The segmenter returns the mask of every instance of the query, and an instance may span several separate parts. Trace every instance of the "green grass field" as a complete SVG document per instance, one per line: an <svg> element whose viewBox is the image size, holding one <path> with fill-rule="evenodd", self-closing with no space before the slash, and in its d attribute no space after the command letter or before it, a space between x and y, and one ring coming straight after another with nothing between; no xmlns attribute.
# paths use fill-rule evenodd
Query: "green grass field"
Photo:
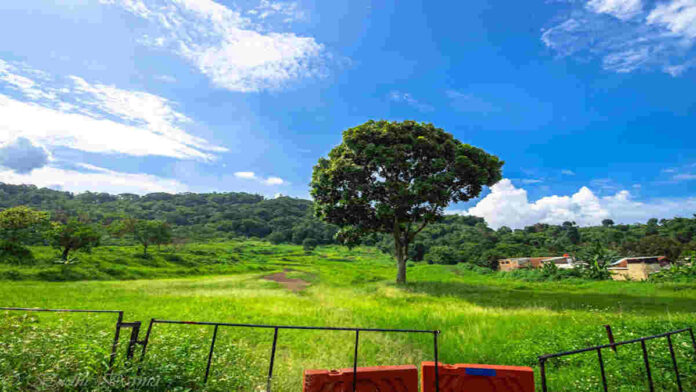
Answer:
<svg viewBox="0 0 696 392"><path fill-rule="evenodd" d="M440 329L440 359L446 363L486 363L537 367L537 355L606 343L603 324L611 324L618 341L696 325L696 284L589 281L529 282L497 274L479 274L458 266L414 265L408 268L410 284L402 287L394 285L395 267L390 258L371 248L320 247L308 256L298 246L275 246L262 242L248 241L190 245L177 251L154 251L151 260L134 257L139 248L103 247L79 257L80 263L73 266L51 265L56 250L35 248L40 264L32 267L0 266L0 306L112 309L124 310L126 321L140 320L146 325L150 318L270 324L429 329ZM0 391L31 390L72 390L56 381L74 379L75 375L88 379L104 376L115 320L113 315L60 314L0 312ZM201 383L213 328L187 325L155 325L142 375L158 378L157 390L259 391L264 389L273 331L220 328L209 382L205 387ZM353 332L280 331L273 384L274 391L300 391L303 368L343 368L352 366ZM415 364L432 359L432 335L362 333L359 354L361 366ZM600 391L600 376L594 352L549 363L549 391ZM639 344L620 348L617 354L604 351L611 391L647 391ZM666 341L648 342L656 390L676 390ZM696 391L696 356L687 335L674 338L685 391ZM263 277L289 268L288 276L310 282L307 288L297 293ZM132 374L131 364L124 362L125 343L121 345L115 374ZM117 278L141 280L48 282L40 280L109 279ZM122 386L101 384L101 389L123 390Z"/></svg>

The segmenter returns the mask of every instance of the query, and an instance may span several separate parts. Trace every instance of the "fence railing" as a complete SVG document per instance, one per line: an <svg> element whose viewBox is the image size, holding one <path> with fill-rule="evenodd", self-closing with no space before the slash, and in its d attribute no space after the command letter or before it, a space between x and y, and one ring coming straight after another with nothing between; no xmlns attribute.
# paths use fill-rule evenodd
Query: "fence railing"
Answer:
<svg viewBox="0 0 696 392"><path fill-rule="evenodd" d="M662 338L666 338L669 347L669 351L677 385L679 392L683 392L682 384L673 344L671 336L689 332L693 348L696 354L696 341L692 328L681 329L625 341L615 342L610 326L605 326L610 343L568 351L543 355L538 357L540 369L541 385L543 392L548 392L547 384L546 363L550 359L568 356L595 351L597 355L603 389L606 392L608 391L608 386L602 354L602 349L611 349L616 352L618 346L640 343L642 350L642 355L645 368L648 387L650 392L654 392L654 387L646 342L652 340Z"/></svg>
<svg viewBox="0 0 696 392"><path fill-rule="evenodd" d="M271 392L273 373L277 343L280 330L308 330L331 331L350 331L355 332L355 337L353 361L353 376L352 391L355 392L357 387L358 361L358 351L360 334L362 332L397 333L421 333L433 335L433 346L434 362L438 365L438 340L439 330L394 329L372 328L342 327L316 326L267 325L263 324L246 324L215 322L205 322L170 320L151 319L148 328L143 344L141 356L140 360L142 365L144 361L154 324L170 324L214 326L207 362L204 375L204 383L207 383L210 371L218 329L220 327L231 327L265 329L271 329L274 331L269 363L266 391ZM437 365L435 368L435 391L439 392L439 377Z"/></svg>
<svg viewBox="0 0 696 392"><path fill-rule="evenodd" d="M203 378L203 382L207 383L209 376L219 327L230 327L264 329L270 329L274 331L268 370L266 391L271 392L276 349L280 330L307 330L330 331L347 331L355 333L353 356L353 376L352 391L356 392L358 372L358 352L360 333L400 333L433 334L433 356L435 364L435 391L439 392L438 349L438 342L439 330L395 329L347 327L275 325L230 323L220 322L190 321L151 319L144 340L138 340L141 322L123 322L124 312L119 310L51 309L4 307L0 307L0 310L32 312L65 312L88 313L112 313L118 315L109 363L108 372L112 370L117 351L121 328L132 328L127 351L127 358L133 358L136 344L141 344L142 349L139 361L138 374L141 373L142 368L155 324L197 325L214 327Z"/></svg>
<svg viewBox="0 0 696 392"><path fill-rule="evenodd" d="M112 371L117 354L121 328L131 328L131 333L126 354L128 360L133 358L136 345L142 345L137 373L141 372L155 324L197 325L214 327L203 378L204 383L208 382L219 327L249 328L256 329L273 329L273 339L270 355L266 391L271 392L276 350L280 330L346 331L355 333L353 356L353 376L352 391L356 392L358 372L358 351L361 332L433 334L433 354L435 366L435 391L439 392L439 352L438 342L439 330L400 329L347 327L249 324L218 322L151 319L144 339L139 341L141 321L124 322L124 310L54 309L10 307L0 307L0 311L79 313L105 313L117 315L114 336L109 357L108 372ZM551 359L596 351L603 389L608 392L608 386L602 350L609 349L616 351L618 346L640 343L649 391L654 392L654 387L646 341L663 338L667 340L678 391L683 392L681 377L672 340L673 335L688 333L695 353L696 353L696 339L692 328L686 328L625 341L615 342L611 327L606 325L609 344L599 345L551 354L538 356L542 392L548 392L546 364Z"/></svg>
<svg viewBox="0 0 696 392"><path fill-rule="evenodd" d="M131 339L127 355L131 358L133 353L133 348L137 338L140 322L128 323L123 323L124 311L120 310L99 310L77 309L57 309L35 308L7 307L0 307L0 310L5 311L36 312L78 313L104 313L117 314L114 337L109 360L108 371L111 372L116 357L121 328L132 328Z"/></svg>

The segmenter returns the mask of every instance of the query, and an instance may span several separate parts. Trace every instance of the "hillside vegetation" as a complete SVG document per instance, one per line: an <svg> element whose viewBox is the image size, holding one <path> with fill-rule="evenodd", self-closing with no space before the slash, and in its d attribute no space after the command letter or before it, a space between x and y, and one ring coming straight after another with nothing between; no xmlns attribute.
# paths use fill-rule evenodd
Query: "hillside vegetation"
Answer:
<svg viewBox="0 0 696 392"><path fill-rule="evenodd" d="M102 193L88 193L75 194L30 186L0 184L0 210L22 205L49 212L52 220L78 219L94 223L103 228L102 245L129 245L137 243L129 236L112 236L108 229L113 223L128 217L144 220L162 220L172 228L172 241L178 244L240 238L262 238L274 243L288 243L301 244L307 241L317 244L335 244L336 227L322 222L313 217L311 201L285 197L266 199L261 196L244 193L175 194L157 193L140 196L132 194L111 195ZM601 226L579 228L574 222L566 222L560 225L538 224L515 230L505 227L494 230L488 227L482 218L467 216L447 216L439 222L426 227L418 236L409 249L409 260L441 264L470 263L495 269L498 258L574 254L582 257L588 246L597 244L619 256L664 255L676 260L696 250L696 218L652 219L645 223L625 225L605 220ZM388 253L393 253L393 240L390 236L374 235L362 241L364 245L375 246ZM38 236L31 241L33 245L47 244L46 240Z"/></svg>

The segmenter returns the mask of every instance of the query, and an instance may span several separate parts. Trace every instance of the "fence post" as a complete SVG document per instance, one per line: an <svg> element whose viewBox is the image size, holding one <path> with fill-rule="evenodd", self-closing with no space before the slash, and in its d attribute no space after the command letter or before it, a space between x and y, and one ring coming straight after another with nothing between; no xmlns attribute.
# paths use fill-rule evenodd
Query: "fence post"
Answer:
<svg viewBox="0 0 696 392"><path fill-rule="evenodd" d="M355 392L357 391L357 372L358 354L359 334L359 330L357 329L356 328L355 335L354 359L353 366L353 382L352 391Z"/></svg>
<svg viewBox="0 0 696 392"><path fill-rule="evenodd" d="M123 311L119 311L116 326L110 357L108 369L107 374L111 373L116 356L119 339L120 334L121 324L123 320Z"/></svg>
<svg viewBox="0 0 696 392"><path fill-rule="evenodd" d="M211 365L217 334L219 325L215 325L212 339L208 357L207 364L204 381L204 384L207 383L209 373Z"/></svg>
<svg viewBox="0 0 696 392"><path fill-rule="evenodd" d="M651 373L647 350L645 340L641 338L641 344L643 353L643 357L647 374L650 392L654 392L654 387Z"/></svg>
<svg viewBox="0 0 696 392"><path fill-rule="evenodd" d="M271 354L269 369L267 383L267 387L266 392L271 392L271 388L272 376L273 372L274 360L276 349L278 334L278 327L276 327L274 331L274 335Z"/></svg>

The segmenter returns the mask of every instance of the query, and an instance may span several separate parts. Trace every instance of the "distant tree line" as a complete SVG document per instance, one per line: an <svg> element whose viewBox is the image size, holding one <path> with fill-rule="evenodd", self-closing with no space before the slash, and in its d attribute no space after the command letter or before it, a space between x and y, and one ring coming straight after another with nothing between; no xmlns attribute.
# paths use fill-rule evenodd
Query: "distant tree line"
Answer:
<svg viewBox="0 0 696 392"><path fill-rule="evenodd" d="M42 244L55 246L66 259L77 249L88 249L96 244L139 244L145 253L151 245L182 241L196 242L249 237L264 239L274 243L293 243L309 249L319 245L336 243L337 227L320 221L313 216L312 201L286 197L271 199L247 193L168 194L154 193L141 196L130 194L115 195L89 192L79 194L23 185L0 184L0 259L7 259L9 254L26 254L26 245ZM620 256L663 255L676 259L696 249L696 218L652 219L644 223L625 225L607 219L599 226L579 227L572 221L560 225L538 224L514 230L505 226L493 231L480 217L448 215L429 225L422 230L408 249L409 260L440 264L470 263L491 268L497 267L497 260L501 258L571 254L581 257L583 250L598 245ZM377 247L388 253L394 253L393 235L373 234L361 239L362 244Z"/></svg>

